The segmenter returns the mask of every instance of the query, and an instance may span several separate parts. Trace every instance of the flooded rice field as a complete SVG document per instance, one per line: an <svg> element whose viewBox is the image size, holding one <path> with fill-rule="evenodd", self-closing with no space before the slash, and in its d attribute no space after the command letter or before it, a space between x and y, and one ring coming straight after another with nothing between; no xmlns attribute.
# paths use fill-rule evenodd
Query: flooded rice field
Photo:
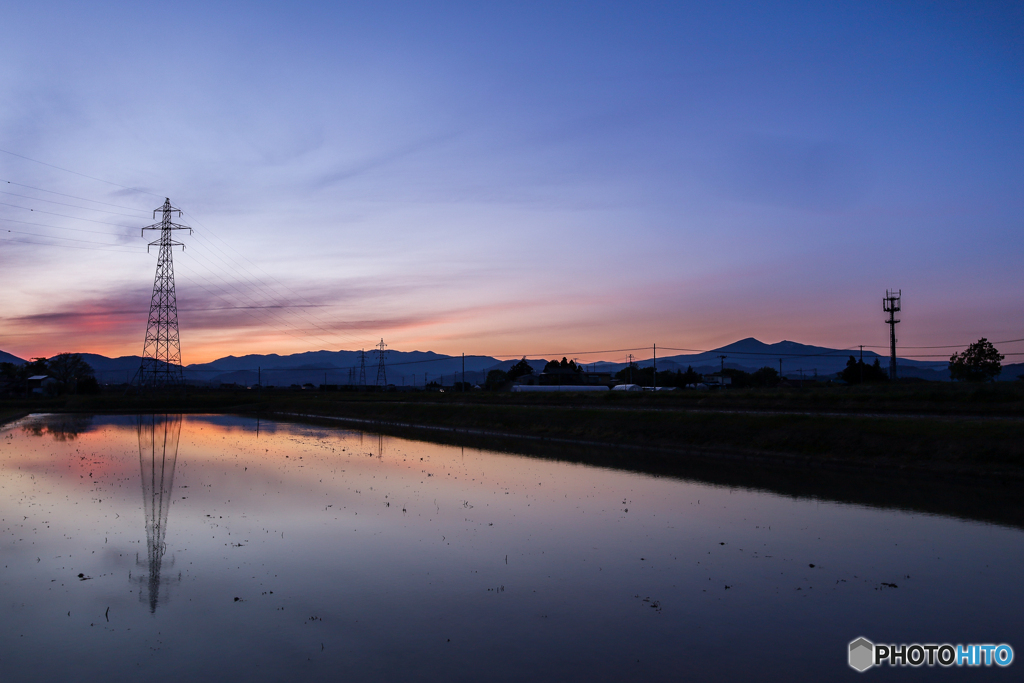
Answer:
<svg viewBox="0 0 1024 683"><path fill-rule="evenodd" d="M9 681L352 680L831 680L860 675L847 665L847 644L859 636L882 643L1024 643L1021 528L934 514L849 504L541 458L321 427L226 416L33 416L7 426L0 434L0 678ZM902 680L968 673L926 667L873 669L864 675ZM975 668L970 674L1010 681L1022 664Z"/></svg>

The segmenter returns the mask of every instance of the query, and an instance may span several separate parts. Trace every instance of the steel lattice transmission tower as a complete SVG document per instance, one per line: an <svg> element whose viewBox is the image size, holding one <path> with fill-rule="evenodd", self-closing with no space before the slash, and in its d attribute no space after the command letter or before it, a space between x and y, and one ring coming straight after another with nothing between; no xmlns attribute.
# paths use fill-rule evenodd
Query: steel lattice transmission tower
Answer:
<svg viewBox="0 0 1024 683"><path fill-rule="evenodd" d="M378 370L377 374L376 385L383 388L387 386L386 377L386 373L385 360L387 353L385 349L386 345L382 339L377 347L376 352L378 356Z"/></svg>
<svg viewBox="0 0 1024 683"><path fill-rule="evenodd" d="M166 533L169 509L173 498L173 481L182 419L181 415L152 416L138 417L137 425L147 541L147 560L137 562L148 569L147 574L135 580L147 587L147 592L139 591L139 600L144 601L147 593L151 613L155 612L160 600L161 589L168 583L167 577L161 577L166 549Z"/></svg>
<svg viewBox="0 0 1024 683"><path fill-rule="evenodd" d="M359 384L359 386L366 386L365 363L365 351L361 349L360 352Z"/></svg>
<svg viewBox="0 0 1024 683"><path fill-rule="evenodd" d="M895 314L901 310L901 290L894 292L887 290L885 298L883 301L883 311L890 314L886 322L890 327L890 380L897 380L897 374L896 343L895 325L901 321L895 318Z"/></svg>
<svg viewBox="0 0 1024 683"><path fill-rule="evenodd" d="M159 252L141 366L138 374L140 387L158 387L184 384L181 361L172 250L176 245L185 248L183 244L172 239L173 230L184 230L193 231L190 227L173 223L172 219L174 212L181 216L181 211L171 206L167 198L162 207L153 211L155 219L157 211L162 212L162 221L141 229L143 234L148 230L160 230L160 237L146 247L159 246Z"/></svg>

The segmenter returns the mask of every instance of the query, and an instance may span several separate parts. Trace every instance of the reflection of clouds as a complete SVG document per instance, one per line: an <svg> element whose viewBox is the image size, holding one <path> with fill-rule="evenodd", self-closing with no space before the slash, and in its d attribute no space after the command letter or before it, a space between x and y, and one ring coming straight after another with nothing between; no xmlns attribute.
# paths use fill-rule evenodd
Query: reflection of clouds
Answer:
<svg viewBox="0 0 1024 683"><path fill-rule="evenodd" d="M138 580L147 587L146 595L140 590L140 600L144 600L147 594L151 613L155 611L160 599L161 573L166 546L165 538L168 514L173 492L173 481L182 419L181 415L151 416L138 417L138 435L147 542L147 574Z"/></svg>
<svg viewBox="0 0 1024 683"><path fill-rule="evenodd" d="M870 171L867 166L867 160L850 147L834 141L789 137L757 135L748 136L737 143L710 172L710 180L723 193L734 198L755 203L796 208L825 210L843 208L857 203L864 194L870 181Z"/></svg>

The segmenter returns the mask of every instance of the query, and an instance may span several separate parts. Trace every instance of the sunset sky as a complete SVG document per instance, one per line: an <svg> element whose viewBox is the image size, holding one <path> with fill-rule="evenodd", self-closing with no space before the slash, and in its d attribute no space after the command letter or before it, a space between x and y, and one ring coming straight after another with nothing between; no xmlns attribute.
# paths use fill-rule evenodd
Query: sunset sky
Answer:
<svg viewBox="0 0 1024 683"><path fill-rule="evenodd" d="M576 3L549 2L197 3L5 3L0 65L0 349L24 358L74 350L112 356L141 354L156 259L139 232L167 196L195 230L175 256L183 362L196 364L227 355L369 348L383 337L391 349L512 356L649 346L707 349L749 336L845 348L888 343L881 302L887 288L903 289L901 345L926 346L1024 338L1024 4L1007 2ZM1004 353L1024 352L1020 342L999 346Z"/></svg>

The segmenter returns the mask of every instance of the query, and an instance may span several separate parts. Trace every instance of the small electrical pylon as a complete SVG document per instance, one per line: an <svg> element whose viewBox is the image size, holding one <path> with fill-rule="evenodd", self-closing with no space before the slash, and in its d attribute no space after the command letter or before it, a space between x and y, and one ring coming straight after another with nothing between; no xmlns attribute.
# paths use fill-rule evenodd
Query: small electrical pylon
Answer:
<svg viewBox="0 0 1024 683"><path fill-rule="evenodd" d="M377 374L376 385L381 387L382 389L387 386L386 377L386 372L385 359L387 354L386 345L381 338L380 342L377 346L376 351L378 358L378 370Z"/></svg>

